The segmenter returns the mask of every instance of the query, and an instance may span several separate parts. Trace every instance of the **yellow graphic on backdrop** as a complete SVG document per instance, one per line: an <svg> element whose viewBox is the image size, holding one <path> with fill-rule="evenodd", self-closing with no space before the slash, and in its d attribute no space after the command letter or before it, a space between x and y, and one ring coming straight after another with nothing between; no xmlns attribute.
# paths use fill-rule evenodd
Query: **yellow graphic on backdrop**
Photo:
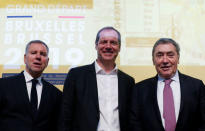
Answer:
<svg viewBox="0 0 205 131"><path fill-rule="evenodd" d="M22 7L26 5L27 7L27 5L40 4L45 5L43 6L48 7L50 5L59 5L59 7L62 7L63 5L72 6L86 6L88 8L92 8L93 6L93 0L56 0L58 1L54 0L15 0L17 1L11 0L0 0L0 8L5 8L9 5L21 5Z"/></svg>

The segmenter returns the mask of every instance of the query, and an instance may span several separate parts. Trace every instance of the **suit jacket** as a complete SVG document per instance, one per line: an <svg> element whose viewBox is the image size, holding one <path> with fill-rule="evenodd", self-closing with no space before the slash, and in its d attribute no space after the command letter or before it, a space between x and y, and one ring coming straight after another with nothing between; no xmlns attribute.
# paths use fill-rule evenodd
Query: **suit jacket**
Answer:
<svg viewBox="0 0 205 131"><path fill-rule="evenodd" d="M97 84L96 73L94 63L92 65L88 65L71 69L65 82L63 94L64 94L64 108L65 126L65 130L68 131L96 131L99 121L100 114L99 111L98 93ZM119 118L121 131L126 131L128 122L128 106L130 102L131 87L135 86L134 85L134 79L126 74L119 70L118 71L118 98Z"/></svg>
<svg viewBox="0 0 205 131"><path fill-rule="evenodd" d="M157 85L158 77L156 76L157 77L150 78L140 82L136 84L133 90L131 106L130 114L129 127L130 127L129 131L164 131L164 127L163 127L157 99ZM202 81L183 74L179 73L179 77L181 94L181 100L179 114L176 127L176 131L205 131L205 89L204 85Z"/></svg>
<svg viewBox="0 0 205 131"><path fill-rule="evenodd" d="M62 119L61 114L60 116L62 105L61 107L62 92L60 91L55 87L51 84L42 79L43 86L41 99L40 103L39 108L36 115L34 116L32 112L31 106L28 95L25 79L23 72L15 76L0 79L0 131L57 131L59 127L60 121Z"/></svg>

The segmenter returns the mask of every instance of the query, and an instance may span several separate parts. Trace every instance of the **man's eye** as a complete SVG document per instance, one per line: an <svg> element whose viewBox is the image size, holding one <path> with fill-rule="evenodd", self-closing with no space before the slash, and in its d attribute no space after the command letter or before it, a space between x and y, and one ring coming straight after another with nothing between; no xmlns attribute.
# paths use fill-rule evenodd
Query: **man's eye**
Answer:
<svg viewBox="0 0 205 131"><path fill-rule="evenodd" d="M47 53L43 52L39 54L43 55L41 56L47 56Z"/></svg>
<svg viewBox="0 0 205 131"><path fill-rule="evenodd" d="M112 46L113 45L117 45L119 43L115 41L111 41Z"/></svg>
<svg viewBox="0 0 205 131"><path fill-rule="evenodd" d="M176 54L172 53L168 53L169 58L170 57L172 57Z"/></svg>
<svg viewBox="0 0 205 131"><path fill-rule="evenodd" d="M100 44L106 44L108 42L106 41L100 41Z"/></svg>
<svg viewBox="0 0 205 131"><path fill-rule="evenodd" d="M155 56L159 57L163 56L163 54L158 54Z"/></svg>

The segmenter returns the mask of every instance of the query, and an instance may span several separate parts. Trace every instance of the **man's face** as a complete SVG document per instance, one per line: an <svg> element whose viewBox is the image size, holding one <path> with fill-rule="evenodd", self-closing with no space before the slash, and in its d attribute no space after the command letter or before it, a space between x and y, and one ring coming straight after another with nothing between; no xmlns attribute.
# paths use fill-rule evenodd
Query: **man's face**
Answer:
<svg viewBox="0 0 205 131"><path fill-rule="evenodd" d="M98 56L98 60L102 61L106 61L115 62L116 57L117 57L120 50L120 46L118 41L118 37L117 33L113 30L104 30L100 33L100 37L98 43L96 44L96 48Z"/></svg>
<svg viewBox="0 0 205 131"><path fill-rule="evenodd" d="M24 56L24 62L26 65L26 70L31 76L35 77L39 77L47 66L48 64L49 59L48 57L48 53L45 46L43 44L39 43L32 43L29 47L28 51Z"/></svg>
<svg viewBox="0 0 205 131"><path fill-rule="evenodd" d="M179 55L177 54L175 46L170 43L165 43L167 44L159 44L155 49L153 56L153 62L155 66L157 73L163 78L168 79L172 77L176 72L178 63L179 63Z"/></svg>

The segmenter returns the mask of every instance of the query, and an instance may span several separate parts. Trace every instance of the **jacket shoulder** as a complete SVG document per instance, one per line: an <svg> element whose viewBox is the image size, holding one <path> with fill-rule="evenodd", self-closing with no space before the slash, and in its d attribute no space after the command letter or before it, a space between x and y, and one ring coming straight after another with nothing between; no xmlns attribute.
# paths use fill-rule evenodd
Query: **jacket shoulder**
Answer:
<svg viewBox="0 0 205 131"><path fill-rule="evenodd" d="M183 82L184 83L188 83L189 84L190 83L192 85L196 85L201 84L199 85L204 85L202 80L199 79L185 74L181 74L181 72L179 75L180 83Z"/></svg>
<svg viewBox="0 0 205 131"><path fill-rule="evenodd" d="M157 77L152 77L145 79L136 83L136 86L143 86L141 85L145 86L143 85L149 85L155 83L157 83Z"/></svg>
<svg viewBox="0 0 205 131"><path fill-rule="evenodd" d="M179 77L190 80L197 81L202 81L199 79L185 74L180 73Z"/></svg>
<svg viewBox="0 0 205 131"><path fill-rule="evenodd" d="M45 85L46 86L52 89L54 92L62 94L62 92L55 86L49 82L44 79L42 79L42 80Z"/></svg>
<svg viewBox="0 0 205 131"><path fill-rule="evenodd" d="M24 78L24 77L22 73L19 73L19 74L7 77L0 78L0 81L4 81L5 82L9 81L18 80L20 78Z"/></svg>
<svg viewBox="0 0 205 131"><path fill-rule="evenodd" d="M118 74L119 74L124 77L131 79L135 80L134 79L134 78L128 74L120 70L118 70Z"/></svg>
<svg viewBox="0 0 205 131"><path fill-rule="evenodd" d="M77 75L88 72L89 71L95 72L95 68L94 65L90 64L91 65L86 65L73 68L70 69L68 73L69 74L79 74Z"/></svg>

